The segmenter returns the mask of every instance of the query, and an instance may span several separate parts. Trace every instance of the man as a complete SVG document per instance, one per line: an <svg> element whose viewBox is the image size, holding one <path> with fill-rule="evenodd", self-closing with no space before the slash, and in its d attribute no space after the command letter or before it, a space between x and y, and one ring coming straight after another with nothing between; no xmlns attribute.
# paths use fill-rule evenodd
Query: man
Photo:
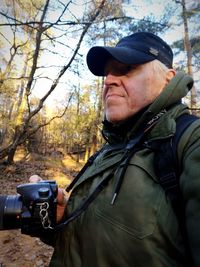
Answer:
<svg viewBox="0 0 200 267"><path fill-rule="evenodd" d="M87 63L90 70L94 75L105 76L103 98L105 117L103 124L103 134L107 142L105 146L98 152L71 185L72 191L63 216L62 196L60 197L61 211L58 206L58 213L65 225L57 232L54 245L55 249L49 266L88 267L165 267L184 266L191 267L192 263L188 265L187 254L177 218L172 208L170 200L159 183L155 170L154 157L154 151L147 145L153 140L164 140L174 135L176 128L176 118L189 111L181 101L194 84L192 78L182 73L177 73L172 67L173 56L171 48L161 39L152 33L144 32L137 32L120 40L116 47L94 47L89 50L87 57ZM178 149L178 154L183 165L180 180L180 186L183 196L185 208L185 217L187 228L187 237L195 266L200 266L200 178L200 169L199 165L200 157L200 122L194 122L182 137Z"/></svg>

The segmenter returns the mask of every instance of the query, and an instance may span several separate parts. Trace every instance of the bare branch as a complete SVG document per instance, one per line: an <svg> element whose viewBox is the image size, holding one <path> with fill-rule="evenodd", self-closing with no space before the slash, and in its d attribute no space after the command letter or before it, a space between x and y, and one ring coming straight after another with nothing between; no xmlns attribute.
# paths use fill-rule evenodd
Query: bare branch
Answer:
<svg viewBox="0 0 200 267"><path fill-rule="evenodd" d="M41 24L39 26L36 36L36 47L33 58L33 62L32 66L31 71L27 85L26 90L27 98L30 93L31 88L33 80L34 75L37 67L38 58L41 44L41 38L42 34L45 29L42 24L44 20L45 16L46 15L49 3L49 0L47 0L45 6L40 20Z"/></svg>
<svg viewBox="0 0 200 267"><path fill-rule="evenodd" d="M69 107L69 105L74 94L74 92L72 92L69 97L67 104L62 113L59 115L54 116L45 123L41 124L36 127L30 132L29 132L28 136L30 136L36 133L40 128L45 127L45 126L50 124L53 120L61 118L64 116ZM22 142L23 144L23 141Z"/></svg>
<svg viewBox="0 0 200 267"><path fill-rule="evenodd" d="M30 120L33 116L39 112L39 111L43 106L43 104L48 97L54 90L58 84L61 78L64 74L68 68L69 68L75 57L78 52L79 49L82 41L89 28L95 20L99 14L104 5L105 1L106 0L102 0L102 1L97 11L91 19L89 24L87 24L82 33L80 37L77 45L75 50L74 51L72 56L67 65L64 66L58 75L58 76L54 81L50 89L43 98L42 97L38 106L30 115L27 119L25 124L28 124Z"/></svg>
<svg viewBox="0 0 200 267"><path fill-rule="evenodd" d="M29 112L26 117L24 115L22 123L16 125L14 131L14 135L12 138L12 142L5 148L0 150L0 159L4 158L6 155L8 156L7 161L12 162L14 154L18 145L22 144L27 138L31 134L35 132L40 128L45 126L44 124L40 124L33 132L29 126L32 118L41 110L43 106L45 101L48 97L54 90L57 86L60 80L66 71L71 65L76 56L77 55L84 37L87 32L89 28L94 22L104 6L105 0L102 0L95 14L91 16L90 21L85 23L76 46L68 62L59 72L57 78L53 82L48 92L41 98L39 103L37 107L32 111L29 105L29 95L35 81L35 76L38 65L39 54L41 51L41 47L42 37L47 29L47 23L45 24L44 20L50 0L46 0L45 4L40 21L37 25L36 32L36 46L33 55L33 60L31 70L26 88L26 100L29 110ZM67 106L61 115L57 115L50 119L47 123L50 123L53 119L61 117L67 111L68 105ZM14 20L15 24L20 22L12 18L8 18ZM72 94L69 100L72 98Z"/></svg>

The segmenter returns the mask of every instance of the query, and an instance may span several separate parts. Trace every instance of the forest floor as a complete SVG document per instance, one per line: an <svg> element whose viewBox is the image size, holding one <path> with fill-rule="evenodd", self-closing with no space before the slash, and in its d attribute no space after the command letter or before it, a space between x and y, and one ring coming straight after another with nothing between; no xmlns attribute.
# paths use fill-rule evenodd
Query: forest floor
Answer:
<svg viewBox="0 0 200 267"><path fill-rule="evenodd" d="M0 195L9 195L13 194L16 195L16 186L23 183L27 183L30 176L36 174L47 180L56 180L59 186L60 187L65 188L80 169L82 164L77 164L75 160L68 156L62 158L50 156L47 157L36 154L25 157L23 151L18 151L16 156L14 165L6 166L0 165ZM52 247L48 246L41 242L39 238L30 237L21 233L20 229L15 230L8 230L0 231L0 267L48 267L53 250Z"/></svg>

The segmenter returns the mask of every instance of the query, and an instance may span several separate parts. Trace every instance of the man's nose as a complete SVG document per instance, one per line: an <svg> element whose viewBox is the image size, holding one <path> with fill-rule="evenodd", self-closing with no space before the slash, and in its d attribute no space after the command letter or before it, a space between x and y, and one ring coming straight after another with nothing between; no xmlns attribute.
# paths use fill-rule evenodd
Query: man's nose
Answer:
<svg viewBox="0 0 200 267"><path fill-rule="evenodd" d="M116 76L111 73L108 73L105 77L104 81L104 85L107 86L113 85L113 84L117 85L121 82L120 81L119 77Z"/></svg>

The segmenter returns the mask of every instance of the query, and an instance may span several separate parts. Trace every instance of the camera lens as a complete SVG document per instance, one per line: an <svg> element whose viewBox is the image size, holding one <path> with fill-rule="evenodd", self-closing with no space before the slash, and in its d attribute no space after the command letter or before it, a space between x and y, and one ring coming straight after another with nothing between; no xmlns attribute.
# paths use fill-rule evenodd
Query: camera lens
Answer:
<svg viewBox="0 0 200 267"><path fill-rule="evenodd" d="M22 201L20 200L20 196L12 195L9 195L5 196L0 196L0 230L3 230L16 229L20 228L20 224L22 208Z"/></svg>

